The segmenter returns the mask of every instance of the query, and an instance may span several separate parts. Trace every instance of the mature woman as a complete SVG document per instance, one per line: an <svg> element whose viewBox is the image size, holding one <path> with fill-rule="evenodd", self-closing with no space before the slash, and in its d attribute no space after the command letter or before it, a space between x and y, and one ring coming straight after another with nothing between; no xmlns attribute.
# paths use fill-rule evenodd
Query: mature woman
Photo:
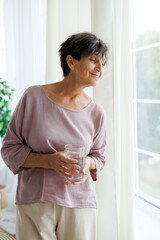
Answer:
<svg viewBox="0 0 160 240"><path fill-rule="evenodd" d="M96 215L97 201L94 182L97 178L97 172L103 168L105 161L104 155L103 155L106 143L104 110L96 103L82 90L89 86L95 86L102 75L108 50L105 44L93 34L89 33L80 33L71 36L64 42L62 43L59 51L62 70L64 77L62 81L47 85L30 87L25 91L14 112L3 141L2 150L2 156L6 164L14 174L18 174L18 182L16 198L17 210L17 239L20 240L52 240L56 239L61 240L92 240L96 239ZM82 180L78 182L70 182L66 177L71 177L79 172L79 167L77 160L68 158L64 149L64 145L68 143L86 147L86 154Z"/></svg>

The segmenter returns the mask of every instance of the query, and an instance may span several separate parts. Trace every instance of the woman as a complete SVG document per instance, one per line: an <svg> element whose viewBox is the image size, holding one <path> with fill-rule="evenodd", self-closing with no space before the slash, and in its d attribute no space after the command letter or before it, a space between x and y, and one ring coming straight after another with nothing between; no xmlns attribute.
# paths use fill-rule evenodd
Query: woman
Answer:
<svg viewBox="0 0 160 240"><path fill-rule="evenodd" d="M64 77L62 81L51 84L40 86L32 86L25 91L14 112L6 133L4 138L1 152L4 160L7 165L14 174L18 174L18 182L16 198L17 210L17 240L39 239L48 240L54 239L65 240L92 240L96 239L96 215L97 201L95 189L93 181L97 180L97 172L103 168L105 162L104 153L106 143L105 128L105 120L103 108L96 103L82 90L89 86L95 86L102 75L108 50L105 44L93 34L89 33L79 33L71 36L64 42L62 43L59 51L62 70ZM76 160L71 159L66 156L64 149L64 145L68 143L86 147L86 154L82 180L79 182L70 182L66 177L71 177L79 172L79 167Z"/></svg>

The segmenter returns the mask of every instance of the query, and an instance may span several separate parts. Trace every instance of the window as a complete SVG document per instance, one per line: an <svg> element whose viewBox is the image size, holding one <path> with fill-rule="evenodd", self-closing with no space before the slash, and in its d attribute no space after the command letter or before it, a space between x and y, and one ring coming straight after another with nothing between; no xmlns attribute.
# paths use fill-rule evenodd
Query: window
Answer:
<svg viewBox="0 0 160 240"><path fill-rule="evenodd" d="M136 172L136 195L148 202L160 208L160 20L159 16L160 2L159 0L133 0L134 6L134 31L133 50L134 76L134 100L133 98L134 107L135 139Z"/></svg>
<svg viewBox="0 0 160 240"><path fill-rule="evenodd" d="M4 33L4 29L3 14L3 2L4 1L0 0L0 78L1 78L5 79L6 75L5 57L5 46Z"/></svg>

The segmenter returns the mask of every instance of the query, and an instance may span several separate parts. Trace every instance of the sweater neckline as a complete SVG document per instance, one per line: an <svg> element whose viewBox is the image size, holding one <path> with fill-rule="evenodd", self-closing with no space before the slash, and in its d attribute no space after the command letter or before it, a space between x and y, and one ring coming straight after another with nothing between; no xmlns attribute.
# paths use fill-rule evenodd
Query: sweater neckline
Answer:
<svg viewBox="0 0 160 240"><path fill-rule="evenodd" d="M49 98L41 85L37 85L41 88L41 90L46 99L48 99L48 101L49 101L53 104L58 106L58 107L63 109L67 111L78 113L80 113L84 111L88 110L88 107L89 109L94 102L92 99L87 106L80 110L73 110L66 108L63 106L55 102L50 98Z"/></svg>

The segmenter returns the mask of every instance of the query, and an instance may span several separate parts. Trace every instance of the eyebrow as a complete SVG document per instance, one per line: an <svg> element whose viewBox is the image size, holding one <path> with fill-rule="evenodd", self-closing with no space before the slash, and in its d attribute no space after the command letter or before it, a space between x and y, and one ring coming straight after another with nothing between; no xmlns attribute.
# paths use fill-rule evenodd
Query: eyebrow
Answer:
<svg viewBox="0 0 160 240"><path fill-rule="evenodd" d="M106 65L106 58L102 56L101 56L98 54L93 53L93 54L90 55L90 57L94 57L99 58L99 56L102 61L104 65ZM103 62L103 61L104 61L105 62Z"/></svg>

